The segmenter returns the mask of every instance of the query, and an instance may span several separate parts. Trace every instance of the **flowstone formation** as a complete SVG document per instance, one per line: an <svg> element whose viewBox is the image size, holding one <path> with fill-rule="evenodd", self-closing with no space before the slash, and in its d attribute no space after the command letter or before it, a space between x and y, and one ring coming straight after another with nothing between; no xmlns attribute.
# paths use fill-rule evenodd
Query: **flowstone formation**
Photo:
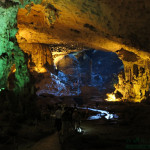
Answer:
<svg viewBox="0 0 150 150"><path fill-rule="evenodd" d="M124 72L122 72L118 75L119 83L114 85L115 87L116 88L114 94L115 92L116 100L114 96L114 101L122 100L125 101L140 102L145 99L149 96L150 80L150 61L147 59L142 58L131 52L130 52L123 49L117 51L119 57L122 61L124 66Z"/></svg>
<svg viewBox="0 0 150 150"><path fill-rule="evenodd" d="M48 71L53 72L54 72L53 64L53 60L52 55L50 49L50 47L48 45L44 44L32 44L24 43L26 44L21 44L19 45L22 50L28 55L28 67L31 73L35 72L34 71L38 73L43 73Z"/></svg>

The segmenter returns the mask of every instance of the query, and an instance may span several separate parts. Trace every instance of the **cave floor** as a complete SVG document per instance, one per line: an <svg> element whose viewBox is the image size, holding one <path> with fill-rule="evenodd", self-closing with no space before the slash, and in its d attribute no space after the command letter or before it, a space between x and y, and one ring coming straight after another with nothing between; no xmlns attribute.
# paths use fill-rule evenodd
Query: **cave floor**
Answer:
<svg viewBox="0 0 150 150"><path fill-rule="evenodd" d="M83 120L81 123L81 127L83 131L82 133L71 134L68 138L65 138L64 143L60 145L59 143L58 136L56 133L52 135L40 140L32 146L29 150L54 150L52 149L58 150L62 149L63 150L98 150L103 149L107 150L134 149L150 149L150 120L149 115L150 113L149 104L141 103L133 104L135 103L99 103L98 109L101 109L109 111L109 112L117 114L119 118L115 120L100 119L94 120ZM94 114L91 112L89 112L89 116Z"/></svg>
<svg viewBox="0 0 150 150"><path fill-rule="evenodd" d="M75 135L65 139L65 141L61 146L59 142L57 133L55 133L47 137L42 139L37 142L31 147L26 149L27 150L78 150L98 150L103 149L107 150L134 149L149 149L145 147L149 147L150 143L150 137L149 135L150 131L147 127L146 131L144 127L139 127L127 125L123 126L123 125L119 126L118 124L114 125L110 125L106 124L102 121L98 120L94 121L86 121L82 123L81 128L83 129L84 133L79 133Z"/></svg>
<svg viewBox="0 0 150 150"><path fill-rule="evenodd" d="M112 103L104 102L100 101L95 109L106 110L111 113L115 114L119 117L116 119L108 119L108 120L104 118L95 120L87 120L87 118L82 119L81 124L82 133L74 133L65 138L63 144L59 144L59 139L57 133L55 133L54 124L54 120L44 120L37 125L31 126L25 126L18 133L18 138L21 144L19 144L17 148L10 148L13 150L98 150L102 149L109 150L132 149L150 149L150 116L149 118L150 110L150 103L118 103L120 102ZM88 107L95 107L96 102L88 103ZM88 111L88 117L93 115L97 112ZM10 149L3 146L2 149Z"/></svg>
<svg viewBox="0 0 150 150"><path fill-rule="evenodd" d="M58 135L59 134L56 133L52 134L52 135L40 140L31 147L27 150L61 150L61 146L59 142Z"/></svg>
<svg viewBox="0 0 150 150"><path fill-rule="evenodd" d="M81 127L85 133L81 134L77 134L77 135L67 139L64 144L63 147L64 150L98 150L103 149L107 150L134 149L150 149L150 120L149 116L150 112L150 106L149 104L141 103L133 104L135 103L125 103L127 104L119 103L107 103L103 105L99 104L99 109L106 109L110 111L111 112L115 113L120 117L116 120L108 120L104 119L92 120L88 120L81 122Z"/></svg>
<svg viewBox="0 0 150 150"><path fill-rule="evenodd" d="M103 149L112 150L112 149L116 150L125 149L138 149L134 147L139 147L143 144L143 148L141 149L145 149L145 144L146 143L142 141L150 141L150 136L148 135L150 132L150 131L145 131L144 132L145 128L133 127L129 126L125 126L111 125L101 124L100 122L96 121L88 121L82 124L83 131L84 129L85 131L84 135L80 134L75 136L67 140L63 148L65 150L78 150L82 149L83 150L96 150ZM150 143L147 143L146 146L149 146L150 144Z"/></svg>

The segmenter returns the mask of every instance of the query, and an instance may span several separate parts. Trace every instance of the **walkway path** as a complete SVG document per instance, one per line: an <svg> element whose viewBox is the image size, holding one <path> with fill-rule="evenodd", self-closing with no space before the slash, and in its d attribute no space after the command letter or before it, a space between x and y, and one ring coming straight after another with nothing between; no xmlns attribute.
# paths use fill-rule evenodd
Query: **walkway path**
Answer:
<svg viewBox="0 0 150 150"><path fill-rule="evenodd" d="M54 133L54 134L48 137L43 139L38 142L32 147L31 146L30 150L61 150L61 144L60 146L59 141L57 133Z"/></svg>

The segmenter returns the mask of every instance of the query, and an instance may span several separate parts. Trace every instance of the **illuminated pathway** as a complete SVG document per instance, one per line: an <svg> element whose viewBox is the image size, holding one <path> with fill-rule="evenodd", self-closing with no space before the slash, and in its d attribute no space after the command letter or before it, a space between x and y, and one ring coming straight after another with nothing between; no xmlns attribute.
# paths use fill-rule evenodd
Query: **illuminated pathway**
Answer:
<svg viewBox="0 0 150 150"><path fill-rule="evenodd" d="M93 116L93 115L89 117L88 116L88 120L94 120L102 118L102 116L104 116L106 120L107 118L107 120L111 119L114 120L112 119L116 119L119 117L115 114L112 114L105 110L96 109L92 108L88 108L88 110L93 111L99 113L97 114ZM82 109L86 109L85 106L84 108L80 108Z"/></svg>

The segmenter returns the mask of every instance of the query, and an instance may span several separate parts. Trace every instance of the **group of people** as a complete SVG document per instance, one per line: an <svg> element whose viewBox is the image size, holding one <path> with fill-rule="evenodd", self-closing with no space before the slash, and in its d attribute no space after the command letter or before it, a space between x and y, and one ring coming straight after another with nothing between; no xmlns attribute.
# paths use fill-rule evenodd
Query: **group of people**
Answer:
<svg viewBox="0 0 150 150"><path fill-rule="evenodd" d="M64 107L58 106L58 107L55 113L55 126L57 130L57 132L62 134L62 135L66 134L64 135L68 135L70 131L73 131L78 130L79 126L80 128L81 116L81 115L79 111L76 107L72 108L73 107Z"/></svg>

